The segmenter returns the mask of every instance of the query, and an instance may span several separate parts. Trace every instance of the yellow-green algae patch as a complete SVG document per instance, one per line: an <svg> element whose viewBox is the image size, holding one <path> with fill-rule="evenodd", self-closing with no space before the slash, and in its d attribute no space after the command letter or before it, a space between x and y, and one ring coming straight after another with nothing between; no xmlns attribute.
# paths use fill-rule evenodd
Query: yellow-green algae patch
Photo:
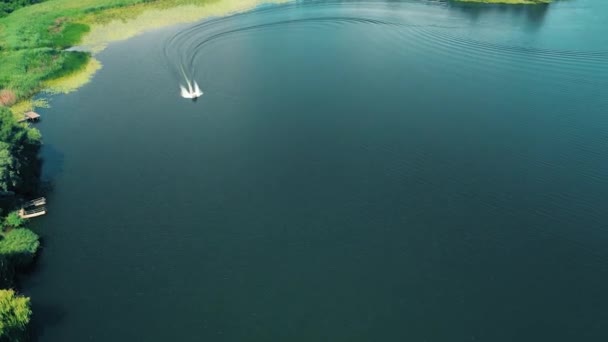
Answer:
<svg viewBox="0 0 608 342"><path fill-rule="evenodd" d="M18 102L9 108L17 117L21 118L25 112L36 110L34 109L38 108L50 108L47 99L43 98L39 98L35 99L29 98L31 99L26 99Z"/></svg>
<svg viewBox="0 0 608 342"><path fill-rule="evenodd" d="M43 82L44 91L53 94L67 94L76 90L89 82L93 76L102 66L100 62L95 58L91 57L85 66L79 71L54 79Z"/></svg>

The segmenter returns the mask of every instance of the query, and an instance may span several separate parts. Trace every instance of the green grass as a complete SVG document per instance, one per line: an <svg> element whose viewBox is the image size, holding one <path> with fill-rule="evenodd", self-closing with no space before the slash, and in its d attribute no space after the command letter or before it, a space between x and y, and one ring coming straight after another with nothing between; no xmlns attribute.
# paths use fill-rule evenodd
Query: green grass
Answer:
<svg viewBox="0 0 608 342"><path fill-rule="evenodd" d="M4 51L0 53L0 84L0 88L5 88L15 93L18 100L22 100L31 96L39 90L43 81L49 79L59 77L77 71L87 63L89 56L87 53L79 52L68 52L46 47L35 48Z"/></svg>
<svg viewBox="0 0 608 342"><path fill-rule="evenodd" d="M60 34L53 36L53 45L62 48L66 48L78 44L81 39L83 35L90 31L90 27L88 25L80 23L74 23L70 22L65 25L61 30Z"/></svg>
<svg viewBox="0 0 608 342"><path fill-rule="evenodd" d="M44 81L60 77L79 71L85 67L90 56L82 52L69 52L63 50L78 43L89 30L88 24L76 22L88 13L96 11L102 8L112 8L133 5L144 0L50 0L42 3L22 8L5 17L0 19L0 83L0 89L5 89L15 94L18 102L26 100L42 89Z"/></svg>

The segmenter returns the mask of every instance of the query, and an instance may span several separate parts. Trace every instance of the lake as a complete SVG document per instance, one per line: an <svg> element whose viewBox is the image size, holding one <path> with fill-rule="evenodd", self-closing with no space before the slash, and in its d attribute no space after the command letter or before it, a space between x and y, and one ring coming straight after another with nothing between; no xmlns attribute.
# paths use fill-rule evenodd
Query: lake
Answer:
<svg viewBox="0 0 608 342"><path fill-rule="evenodd" d="M34 329L40 342L93 341L430 341L605 341L608 337L608 124L608 2L601 0L571 0L538 7L457 5L440 1L306 2L258 9L247 14L155 31L112 45L97 56L105 67L79 92L52 97L50 109L42 109L44 177L50 184L48 215L31 223L43 238L44 247L35 272L24 280L24 292L33 297ZM205 94L195 102L179 97L180 68L199 83Z"/></svg>

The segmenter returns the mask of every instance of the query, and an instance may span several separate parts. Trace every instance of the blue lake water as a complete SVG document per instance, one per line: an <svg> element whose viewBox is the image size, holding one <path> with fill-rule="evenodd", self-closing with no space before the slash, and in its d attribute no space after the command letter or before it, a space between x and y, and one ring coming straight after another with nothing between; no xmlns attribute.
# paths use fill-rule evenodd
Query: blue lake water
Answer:
<svg viewBox="0 0 608 342"><path fill-rule="evenodd" d="M104 66L91 83L75 93L53 97L52 108L41 110L45 178L53 185L48 197L50 214L32 224L45 241L36 271L25 280L25 292L33 297L36 333L40 341L333 341L505 341L607 341L608 335L608 2L602 0L572 0L534 7L458 5L439 1L307 2L259 9L247 14L151 32L113 45L98 56ZM206 94L195 103L178 97L179 65L198 81Z"/></svg>

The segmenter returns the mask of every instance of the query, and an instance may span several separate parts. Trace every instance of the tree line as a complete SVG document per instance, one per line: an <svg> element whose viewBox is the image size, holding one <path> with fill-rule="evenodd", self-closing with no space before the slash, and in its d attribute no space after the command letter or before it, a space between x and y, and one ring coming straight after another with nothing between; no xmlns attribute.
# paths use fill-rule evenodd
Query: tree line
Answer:
<svg viewBox="0 0 608 342"><path fill-rule="evenodd" d="M25 227L26 221L20 217L17 212L9 212L14 206L15 199L28 194L33 188L32 182L38 179L39 167L38 153L41 143L39 131L30 127L26 124L18 123L13 114L8 108L0 106L0 209L2 213L0 221L0 342L21 342L27 339L27 326L31 318L30 298L18 294L15 290L15 274L28 266L32 262L40 244L38 235Z"/></svg>
<svg viewBox="0 0 608 342"><path fill-rule="evenodd" d="M44 1L45 0L0 0L0 17L1 17L5 16L22 7L37 3Z"/></svg>

